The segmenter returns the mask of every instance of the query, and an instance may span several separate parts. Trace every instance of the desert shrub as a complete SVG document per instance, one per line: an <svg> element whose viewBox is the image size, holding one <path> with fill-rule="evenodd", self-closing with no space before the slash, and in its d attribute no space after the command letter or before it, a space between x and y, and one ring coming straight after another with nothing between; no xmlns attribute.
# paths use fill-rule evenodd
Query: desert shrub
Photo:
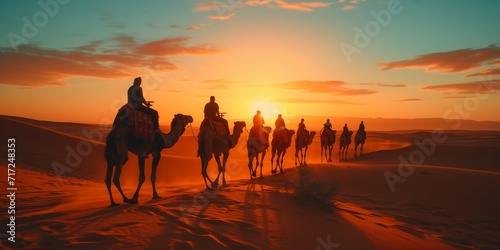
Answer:
<svg viewBox="0 0 500 250"><path fill-rule="evenodd" d="M331 211L334 207L333 198L337 193L338 189L337 183L318 180L313 177L314 173L312 168L305 165L298 168L298 173L297 182L294 188L294 196L302 203L312 203L317 205L324 209Z"/></svg>

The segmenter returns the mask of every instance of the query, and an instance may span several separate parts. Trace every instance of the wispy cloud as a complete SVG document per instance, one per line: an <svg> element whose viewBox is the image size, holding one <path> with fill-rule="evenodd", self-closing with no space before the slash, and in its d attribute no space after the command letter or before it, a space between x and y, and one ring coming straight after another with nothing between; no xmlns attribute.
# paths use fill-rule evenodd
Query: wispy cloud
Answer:
<svg viewBox="0 0 500 250"><path fill-rule="evenodd" d="M422 99L418 98L408 98L404 99L396 100L399 102L411 102L418 101L422 101Z"/></svg>
<svg viewBox="0 0 500 250"><path fill-rule="evenodd" d="M472 94L479 93L481 94L492 93L497 90L500 90L500 79L495 79L497 80L493 80L485 82L478 81L462 83L450 84L437 85L429 86L422 87L421 89L431 91L435 91L447 93L460 94Z"/></svg>
<svg viewBox="0 0 500 250"><path fill-rule="evenodd" d="M354 5L345 5L347 6L343 6L342 9L343 11L347 11L352 10L356 8Z"/></svg>
<svg viewBox="0 0 500 250"><path fill-rule="evenodd" d="M405 87L408 85L400 84L394 84L378 83L360 83L360 85L372 86L387 87L396 88Z"/></svg>
<svg viewBox="0 0 500 250"><path fill-rule="evenodd" d="M203 23L200 23L195 25L189 26L185 29L187 30L197 30L201 29L204 25Z"/></svg>
<svg viewBox="0 0 500 250"><path fill-rule="evenodd" d="M84 76L91 77L119 79L139 74L146 68L153 70L171 71L179 68L169 60L167 56L176 55L205 55L219 52L219 50L209 45L199 45L189 46L189 38L166 38L145 43L139 42L133 37L126 35L120 35L106 40L95 41L83 46L61 50L47 49L29 45L19 46L17 52L10 48L0 48L1 65L3 73L0 84L15 85L29 87L37 87L50 85L61 86L66 84L64 80L73 77Z"/></svg>
<svg viewBox="0 0 500 250"><path fill-rule="evenodd" d="M326 93L334 95L362 95L373 94L377 92L370 89L357 89L349 88L347 83L340 81L292 81L294 82L289 82L276 85L277 87L286 89L297 90L308 92L319 93Z"/></svg>
<svg viewBox="0 0 500 250"><path fill-rule="evenodd" d="M206 24L202 23L199 23L199 24L188 26L183 26L175 24L167 26L169 28L176 29L193 30L199 30Z"/></svg>
<svg viewBox="0 0 500 250"><path fill-rule="evenodd" d="M293 98L290 98L286 99L277 99L271 100L271 102L276 103L297 104L312 104L316 103L336 105L363 105L365 104L351 102L342 100L325 100L309 99Z"/></svg>
<svg viewBox="0 0 500 250"><path fill-rule="evenodd" d="M493 45L488 47L477 49L472 49L470 48L458 50L420 55L412 59L383 63L379 65L381 69L385 70L394 69L409 69L422 68L429 72L439 72L450 73L465 72L482 67L486 64L491 63L496 60L500 59L500 47Z"/></svg>
<svg viewBox="0 0 500 250"><path fill-rule="evenodd" d="M500 69L486 69L479 72L467 75L465 77L482 76L499 75L500 75Z"/></svg>
<svg viewBox="0 0 500 250"><path fill-rule="evenodd" d="M200 12L213 11L217 13L217 15L210 15L209 18L216 20L226 20L234 16L236 10L247 7L260 6L265 6L271 8L278 8L310 12L314 11L314 9L327 7L333 4L333 2L313 1L314 2L306 1L296 1L274 0L217 0L212 2L204 2L197 5L194 9L195 12Z"/></svg>

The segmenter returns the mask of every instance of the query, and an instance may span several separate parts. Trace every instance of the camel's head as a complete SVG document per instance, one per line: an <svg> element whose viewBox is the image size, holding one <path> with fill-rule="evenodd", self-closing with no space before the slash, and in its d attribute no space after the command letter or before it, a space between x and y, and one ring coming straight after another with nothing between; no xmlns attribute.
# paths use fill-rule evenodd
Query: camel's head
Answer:
<svg viewBox="0 0 500 250"><path fill-rule="evenodd" d="M337 132L336 130L332 130L333 135L335 136Z"/></svg>
<svg viewBox="0 0 500 250"><path fill-rule="evenodd" d="M243 121L238 121L234 122L234 130L235 132L238 131L241 133L243 132L243 128L247 127L246 126L246 123Z"/></svg>
<svg viewBox="0 0 500 250"><path fill-rule="evenodd" d="M174 119L172 121L171 127L173 127L178 124L181 124L183 128L184 127L188 125L188 124L193 122L194 121L192 117L193 116L188 115L184 115L179 113L179 114L174 115Z"/></svg>
<svg viewBox="0 0 500 250"><path fill-rule="evenodd" d="M265 130L267 134L270 134L272 130L272 128L268 126L267 126L263 128L265 129L263 130Z"/></svg>
<svg viewBox="0 0 500 250"><path fill-rule="evenodd" d="M314 138L315 134L316 136L316 131L311 131L310 134L311 138Z"/></svg>

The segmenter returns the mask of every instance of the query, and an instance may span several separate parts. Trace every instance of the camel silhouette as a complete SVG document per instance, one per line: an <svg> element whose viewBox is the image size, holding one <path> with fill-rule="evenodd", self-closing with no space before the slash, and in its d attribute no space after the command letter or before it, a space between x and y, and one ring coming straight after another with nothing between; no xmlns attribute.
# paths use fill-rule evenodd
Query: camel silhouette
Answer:
<svg viewBox="0 0 500 250"><path fill-rule="evenodd" d="M257 126L258 131L256 132L258 136L254 136L251 132L248 139L247 146L249 162L248 166L250 173L250 179L257 176L256 172L258 167L260 164L260 177L263 178L262 171L264 159L269 146L269 136L271 132L272 128L267 126L260 129ZM255 168L253 168L253 160L255 157L256 163ZM259 164L259 154L261 155L261 159Z"/></svg>
<svg viewBox="0 0 500 250"><path fill-rule="evenodd" d="M291 145L292 138L296 131L292 130L285 129L287 138L286 137L287 140L281 136L273 136L272 143L271 142L272 147L271 166L273 166L273 160L276 153L277 153L276 163L276 167L271 170L272 174L277 173L278 166L280 169L280 173L283 173L283 160L286 153L287 148Z"/></svg>
<svg viewBox="0 0 500 250"><path fill-rule="evenodd" d="M323 129L320 134L321 142L321 162L323 158L323 153L327 162L332 162L332 153L336 137L336 130L327 129Z"/></svg>
<svg viewBox="0 0 500 250"><path fill-rule="evenodd" d="M295 165L297 165L297 161L300 165L304 165L307 164L306 159L306 158L308 147L312 142L316 133L315 131L310 132L308 131L304 131L301 133L297 133L297 136L295 142ZM299 159L299 150L300 152L301 159Z"/></svg>
<svg viewBox="0 0 500 250"><path fill-rule="evenodd" d="M360 130L359 129L356 133L355 138L355 144L354 153L354 157L357 157L357 149L360 144L360 156L363 156L363 147L365 143L366 139L366 137L364 131Z"/></svg>
<svg viewBox="0 0 500 250"><path fill-rule="evenodd" d="M156 180L156 170L161 157L161 151L165 148L171 148L177 142L179 138L184 132L187 125L193 122L193 118L190 115L176 114L172 120L170 134L156 133L150 149L145 149L148 145L142 141L136 139L133 135L133 127L129 126L126 119L115 124L114 127L106 137L105 156L107 163L107 171L105 181L108 191L110 199L110 206L114 206L118 205L113 199L111 189L111 179L113 175L113 182L122 196L124 203L137 203L140 189L145 180L145 158L144 153L146 150L146 155L152 154L153 158L152 165L151 179L153 192L153 199L161 198L157 193L155 184ZM139 168L140 172L139 179L139 183L135 193L132 199L128 199L123 192L120 185L120 177L123 165L128 161L128 152L129 151L139 156Z"/></svg>
<svg viewBox="0 0 500 250"><path fill-rule="evenodd" d="M202 170L201 172L205 182L207 189L211 189L207 183L207 178L211 185L212 188L218 188L218 182L221 172L223 179L223 187L227 186L225 178L225 167L229 154L230 149L235 147L246 125L244 121L238 121L234 123L233 134L229 136L229 140L225 137L218 137L215 133L209 126L205 126L200 132L198 136L198 155L201 161ZM218 174L214 183L210 178L207 173L207 168L209 162L214 155L218 166ZM223 161L221 164L220 157L221 153L223 156Z"/></svg>
<svg viewBox="0 0 500 250"><path fill-rule="evenodd" d="M352 140L352 137L353 131L349 130L346 134L341 135L340 139L339 156L339 160L342 161L347 161L347 158L348 148Z"/></svg>

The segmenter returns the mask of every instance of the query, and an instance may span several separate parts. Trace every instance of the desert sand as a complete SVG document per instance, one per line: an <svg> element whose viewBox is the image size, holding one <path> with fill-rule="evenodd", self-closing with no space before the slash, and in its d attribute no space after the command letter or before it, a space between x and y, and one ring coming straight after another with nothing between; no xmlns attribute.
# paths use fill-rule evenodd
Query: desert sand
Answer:
<svg viewBox="0 0 500 250"><path fill-rule="evenodd" d="M336 183L339 189L333 200L335 207L331 212L315 205L301 202L294 198L292 188L297 180L298 167L294 165L293 157L294 149L289 148L285 160L285 173L272 175L270 168L270 153L265 157L264 178L249 180L244 135L230 154L227 169L228 187L218 190L206 191L200 171L200 161L196 156L197 144L189 127L174 148L163 150L157 176L158 191L162 199L151 200L152 191L148 178L140 193L139 204L124 204L114 186L112 195L121 206L109 207L109 198L103 181L106 168L103 138L109 130L93 125L44 122L18 118L0 116L0 137L4 145L13 136L16 140L16 243L7 241L8 203L6 184L1 188L2 228L0 232L2 248L48 249L494 249L500 249L500 131L447 131L439 137L441 141L428 144L433 137L433 131L420 131L368 132L368 139L364 148L365 156L353 158L353 145L349 148L348 161L338 162L338 139L334 147L333 163L321 162L318 135L308 151L308 165L317 180ZM137 157L129 153L130 159L124 167L121 180L125 192L130 198L136 188L138 175ZM2 145L0 171L7 180L7 147ZM217 167L213 159L209 167L209 175L216 175ZM387 176L397 179L392 185L388 183ZM150 169L151 159L147 159L146 175ZM402 159L410 162L401 165Z"/></svg>

